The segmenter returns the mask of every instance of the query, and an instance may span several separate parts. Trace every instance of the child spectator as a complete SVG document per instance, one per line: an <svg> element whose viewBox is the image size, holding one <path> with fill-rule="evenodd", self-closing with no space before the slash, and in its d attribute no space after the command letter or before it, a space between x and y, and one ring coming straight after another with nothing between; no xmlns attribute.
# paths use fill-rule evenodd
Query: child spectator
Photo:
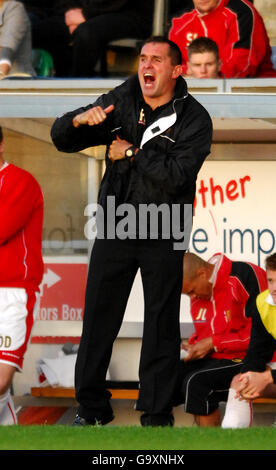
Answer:
<svg viewBox="0 0 276 470"><path fill-rule="evenodd" d="M204 78L215 79L221 77L220 71L221 65L221 61L219 58L219 52L217 44L213 40L206 37L199 37L192 41L188 47L187 77L188 78Z"/></svg>

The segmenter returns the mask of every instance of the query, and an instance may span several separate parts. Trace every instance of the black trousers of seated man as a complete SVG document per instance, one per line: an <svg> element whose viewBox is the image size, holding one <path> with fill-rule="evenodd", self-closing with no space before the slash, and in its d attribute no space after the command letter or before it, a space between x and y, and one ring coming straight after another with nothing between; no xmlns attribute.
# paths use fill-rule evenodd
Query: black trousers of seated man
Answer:
<svg viewBox="0 0 276 470"><path fill-rule="evenodd" d="M144 416L154 417L145 423L141 420L142 425L154 425L154 419L161 417L158 423L162 425L173 424L168 422L173 405L174 393L179 372L179 355L180 341L179 312L182 286L183 260L184 250L174 250L173 242L169 240L96 239L92 251L87 282L82 334L76 363L75 378L76 398L79 404L78 415L89 421L95 420L104 424L112 419L112 410L109 391L105 387L105 380L112 353L112 347L120 329L128 299L137 272L140 267L145 302L138 307L144 310L144 325L139 370L140 389L136 409L144 412ZM122 370L127 366L121 363Z"/></svg>
<svg viewBox="0 0 276 470"><path fill-rule="evenodd" d="M183 403L185 412L195 415L207 416L219 408L219 403L227 401L230 384L234 376L240 373L243 363L241 359L218 359L207 356L201 359L185 362L181 359L180 363L179 374L179 382L176 391L175 407Z"/></svg>

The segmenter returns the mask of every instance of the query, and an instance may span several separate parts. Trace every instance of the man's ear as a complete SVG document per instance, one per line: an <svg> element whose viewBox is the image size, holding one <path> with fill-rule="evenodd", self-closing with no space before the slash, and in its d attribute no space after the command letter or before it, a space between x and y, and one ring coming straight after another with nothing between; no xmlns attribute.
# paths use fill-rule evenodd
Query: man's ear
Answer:
<svg viewBox="0 0 276 470"><path fill-rule="evenodd" d="M0 143L0 153L1 155L4 151L4 141L3 139Z"/></svg>
<svg viewBox="0 0 276 470"><path fill-rule="evenodd" d="M208 277L208 276L206 268L202 266L203 267L200 267L197 271L197 277L202 277L200 278L207 279Z"/></svg>
<svg viewBox="0 0 276 470"><path fill-rule="evenodd" d="M176 65L174 68L172 75L172 78L174 79L178 78L181 74L182 76L182 65Z"/></svg>

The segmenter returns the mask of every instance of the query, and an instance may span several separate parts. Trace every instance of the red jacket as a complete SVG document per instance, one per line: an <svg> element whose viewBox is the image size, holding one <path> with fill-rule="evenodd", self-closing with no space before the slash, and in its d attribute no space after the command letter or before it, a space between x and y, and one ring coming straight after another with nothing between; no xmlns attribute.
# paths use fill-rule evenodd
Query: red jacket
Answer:
<svg viewBox="0 0 276 470"><path fill-rule="evenodd" d="M42 239L43 203L43 197L41 189L38 183L30 173L11 164L0 170L0 287L23 287L27 290L38 290L43 276L43 263L41 251Z"/></svg>
<svg viewBox="0 0 276 470"><path fill-rule="evenodd" d="M189 339L189 343L193 344L202 339L212 336L215 351L209 356L219 359L223 358L228 359L241 359L244 357L249 344L252 312L256 310L256 298L259 293L267 288L266 272L263 269L251 263L232 261L222 254L216 254L208 261L216 265L215 269L216 275L213 285L213 292L211 300L194 299L191 303L191 314L194 322L195 332Z"/></svg>
<svg viewBox="0 0 276 470"><path fill-rule="evenodd" d="M188 56L187 53L187 47L194 38L204 36L212 39L218 44L220 57L222 64L221 72L227 78L260 77L276 77L276 72L273 68L271 57L272 53L267 33L262 18L249 0L220 0L218 6L208 14L201 16L197 10L195 9L185 13L180 17L173 19L172 26L169 33L169 38L179 46L183 55L183 73L186 73Z"/></svg>

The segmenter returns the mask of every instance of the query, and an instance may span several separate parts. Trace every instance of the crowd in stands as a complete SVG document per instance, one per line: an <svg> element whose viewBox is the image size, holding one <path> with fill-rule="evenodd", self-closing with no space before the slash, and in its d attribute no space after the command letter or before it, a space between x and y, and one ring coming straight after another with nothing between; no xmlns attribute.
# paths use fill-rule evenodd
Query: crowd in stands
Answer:
<svg viewBox="0 0 276 470"><path fill-rule="evenodd" d="M173 18L171 27L169 31L169 38L177 44L181 50L183 58L183 73L187 73L187 63L188 59L187 48L193 39L202 36L209 37L217 43L219 50L219 55L222 62L221 67L222 74L227 78L262 77L272 77L276 76L276 72L273 68L271 58L272 52L264 23L259 13L249 0L193 0L194 7L180 16Z"/></svg>
<svg viewBox="0 0 276 470"><path fill-rule="evenodd" d="M53 57L57 76L84 77L93 77L95 73L95 67L105 50L106 44L115 39L130 38L145 38L151 35L154 0L141 0L138 4L128 0L64 0L43 2L23 0L28 12L32 19L33 47L48 50Z"/></svg>
<svg viewBox="0 0 276 470"><path fill-rule="evenodd" d="M97 75L97 65L105 53L107 44L116 39L133 38L139 41L150 36L152 32L154 8L154 0L141 0L137 3L130 0L48 0L0 0L0 79L12 74L35 75L32 65L32 49L42 49L50 53L53 59L56 77L92 77ZM272 52L267 32L262 18L254 6L252 0L186 0L169 0L168 5L168 18L166 35L179 46L183 57L183 75L192 78L215 78L276 77L271 58ZM211 47L211 41L216 42ZM213 49L218 48L218 53Z"/></svg>
<svg viewBox="0 0 276 470"><path fill-rule="evenodd" d="M0 78L16 74L35 75L32 65L32 49L42 49L50 53L53 59L56 77L94 77L97 73L97 64L105 52L107 43L117 39L130 38L141 40L150 36L152 31L154 8L154 0L141 0L137 3L130 0L28 0L0 0ZM276 77L271 59L272 51L262 17L255 8L252 0L170 0L168 4L168 26L166 35L180 47L183 57L183 75L192 78L215 78ZM211 41L216 42L211 47Z"/></svg>

